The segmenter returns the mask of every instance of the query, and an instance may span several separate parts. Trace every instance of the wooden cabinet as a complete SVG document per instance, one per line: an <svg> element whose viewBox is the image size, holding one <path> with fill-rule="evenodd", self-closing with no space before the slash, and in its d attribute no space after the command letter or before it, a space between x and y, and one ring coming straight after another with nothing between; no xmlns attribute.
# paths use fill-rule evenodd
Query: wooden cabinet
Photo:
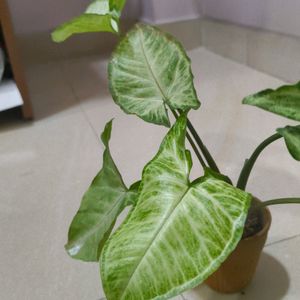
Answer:
<svg viewBox="0 0 300 300"><path fill-rule="evenodd" d="M33 117L32 109L29 94L28 88L26 83L24 71L20 54L15 36L11 17L8 5L6 0L0 0L0 22L2 30L4 36L5 44L8 54L11 65L12 66L13 76L17 86L23 99L22 111L25 119L32 119Z"/></svg>

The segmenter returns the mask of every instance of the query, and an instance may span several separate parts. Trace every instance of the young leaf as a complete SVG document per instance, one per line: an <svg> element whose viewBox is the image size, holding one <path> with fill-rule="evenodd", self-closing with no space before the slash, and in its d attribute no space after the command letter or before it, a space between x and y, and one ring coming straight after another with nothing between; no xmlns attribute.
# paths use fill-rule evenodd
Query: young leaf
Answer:
<svg viewBox="0 0 300 300"><path fill-rule="evenodd" d="M126 187L117 168L114 163L109 150L109 141L111 133L112 120L106 126L102 136L102 141L106 148L103 155L103 166L101 170L96 176L88 190L83 197L80 207L71 224L68 236L68 242L65 247L69 255L74 258L86 261L98 261L102 247L112 230L117 217L126 205L130 205L135 202L137 195L137 188L135 184L129 191Z"/></svg>
<svg viewBox="0 0 300 300"><path fill-rule="evenodd" d="M295 159L299 161L300 161L300 125L296 126L286 126L285 128L281 128L277 129L277 132L284 137L287 147L290 153L293 157Z"/></svg>
<svg viewBox="0 0 300 300"><path fill-rule="evenodd" d="M107 32L118 33L119 29L119 18L124 5L126 1L124 0L94 0L86 9L85 13L61 25L52 33L52 37L53 41L57 42L61 42L65 40L74 34L90 32Z"/></svg>
<svg viewBox="0 0 300 300"><path fill-rule="evenodd" d="M52 37L53 41L58 42L62 42L74 34L84 33L89 32L97 32L101 31L106 32L117 32L115 20L109 15L88 14L84 14L75 18L70 21L65 23L60 26L52 33Z"/></svg>
<svg viewBox="0 0 300 300"><path fill-rule="evenodd" d="M242 236L243 228L251 196L219 179L210 176L191 184L188 179L191 166L184 145L186 125L186 116L181 116L166 136L156 157L144 168L137 205L122 225L105 244L100 260L100 266L103 285L108 300L123 299L137 300L144 299L167 299L199 284L215 271L236 246Z"/></svg>
<svg viewBox="0 0 300 300"><path fill-rule="evenodd" d="M170 124L167 111L167 106L173 109L179 109L186 111L192 108L197 109L200 105L193 83L190 61L181 45L172 37L153 27L139 24L134 27L121 42L113 55L109 65L109 75L110 89L114 100L126 113L135 114L147 122L169 126Z"/></svg>
<svg viewBox="0 0 300 300"><path fill-rule="evenodd" d="M259 107L263 109L285 117L298 121L300 121L300 81L296 85L288 85L280 87L276 90L268 89L247 97L243 99L243 104L247 104Z"/></svg>

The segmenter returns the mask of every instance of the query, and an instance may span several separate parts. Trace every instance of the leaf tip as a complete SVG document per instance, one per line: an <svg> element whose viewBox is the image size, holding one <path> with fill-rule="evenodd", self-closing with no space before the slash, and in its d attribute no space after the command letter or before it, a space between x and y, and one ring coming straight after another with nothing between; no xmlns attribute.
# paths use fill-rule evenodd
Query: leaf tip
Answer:
<svg viewBox="0 0 300 300"><path fill-rule="evenodd" d="M245 97L242 101L242 104L250 104L250 96Z"/></svg>
<svg viewBox="0 0 300 300"><path fill-rule="evenodd" d="M64 38L61 36L60 29L58 28L56 29L51 33L51 37L52 41L56 43L60 43L66 40L66 38Z"/></svg>
<svg viewBox="0 0 300 300"><path fill-rule="evenodd" d="M108 144L111 137L111 133L112 129L113 118L108 122L107 122L103 131L101 135L101 139L103 143L107 148L108 146Z"/></svg>

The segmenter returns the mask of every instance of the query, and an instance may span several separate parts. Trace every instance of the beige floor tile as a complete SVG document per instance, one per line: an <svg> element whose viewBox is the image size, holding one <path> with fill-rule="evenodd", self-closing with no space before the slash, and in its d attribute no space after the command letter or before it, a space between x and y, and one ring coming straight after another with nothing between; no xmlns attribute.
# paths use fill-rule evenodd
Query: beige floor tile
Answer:
<svg viewBox="0 0 300 300"><path fill-rule="evenodd" d="M189 50L200 47L202 42L201 43L202 37L202 27L201 29L202 24L201 19L191 19L193 20L188 20L172 23L168 23L159 25L159 26L162 30L171 34L179 40L184 47L184 48Z"/></svg>
<svg viewBox="0 0 300 300"><path fill-rule="evenodd" d="M68 79L63 72L62 63L58 61L56 62L51 62L43 64L33 64L26 67L26 76L28 83L32 105L33 107L35 119L38 120L48 118L55 115L55 117L70 113L78 112L80 108L76 99L73 94L73 91Z"/></svg>
<svg viewBox="0 0 300 300"><path fill-rule="evenodd" d="M109 96L108 81L107 76L107 67L108 61L105 57L97 56L93 56L78 58L76 58L62 62L62 68L64 76L75 95L80 103L84 105L89 105L93 106L93 103L96 99L96 102L101 101L101 98Z"/></svg>
<svg viewBox="0 0 300 300"><path fill-rule="evenodd" d="M0 188L1 192L0 213L0 235L2 241L0 255L0 298L10 300L28 299L32 300L45 299L78 299L95 300L101 296L99 273L97 264L85 264L71 260L65 252L63 247L66 241L67 231L70 222L79 205L81 197L84 192L101 165L102 147L87 122L81 114L74 114L61 119L57 119L35 123L31 126L0 134L1 145L0 152Z"/></svg>
<svg viewBox="0 0 300 300"><path fill-rule="evenodd" d="M248 56L247 61L249 66L278 77L290 82L298 82L300 77L300 38L268 32L263 32L256 30L249 30L247 40L248 38Z"/></svg>
<svg viewBox="0 0 300 300"><path fill-rule="evenodd" d="M204 19L201 23L202 31L202 45L210 50L219 54L225 57L233 59L241 63L246 63L247 59L247 31L242 27L227 23L223 22L217 22L212 20L208 20Z"/></svg>

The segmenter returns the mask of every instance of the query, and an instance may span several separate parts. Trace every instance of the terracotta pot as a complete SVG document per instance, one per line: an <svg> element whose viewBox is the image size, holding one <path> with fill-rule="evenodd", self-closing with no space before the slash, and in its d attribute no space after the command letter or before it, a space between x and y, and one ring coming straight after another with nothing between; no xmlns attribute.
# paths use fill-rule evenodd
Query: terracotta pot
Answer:
<svg viewBox="0 0 300 300"><path fill-rule="evenodd" d="M241 292L251 281L255 273L259 258L266 241L271 222L271 215L269 209L265 208L263 212L263 229L254 235L240 241L237 247L225 261L218 270L214 273L206 280L206 284L212 288L212 289L221 293L234 293Z"/></svg>

